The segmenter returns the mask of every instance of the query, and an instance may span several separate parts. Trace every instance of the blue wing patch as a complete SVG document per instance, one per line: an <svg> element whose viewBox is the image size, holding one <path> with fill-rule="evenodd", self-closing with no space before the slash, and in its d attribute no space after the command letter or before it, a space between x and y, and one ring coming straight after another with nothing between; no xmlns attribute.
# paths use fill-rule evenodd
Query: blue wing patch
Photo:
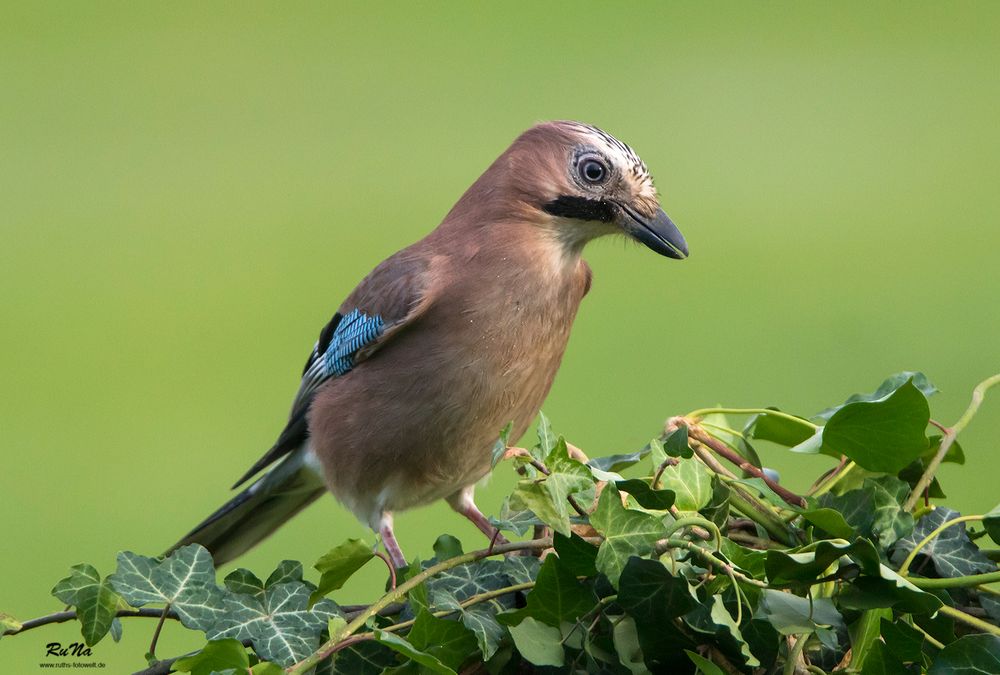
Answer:
<svg viewBox="0 0 1000 675"><path fill-rule="evenodd" d="M338 324L322 357L324 373L325 377L340 376L350 371L354 365L354 355L361 349L377 340L384 330L384 323L379 315L368 315L357 308L343 317Z"/></svg>

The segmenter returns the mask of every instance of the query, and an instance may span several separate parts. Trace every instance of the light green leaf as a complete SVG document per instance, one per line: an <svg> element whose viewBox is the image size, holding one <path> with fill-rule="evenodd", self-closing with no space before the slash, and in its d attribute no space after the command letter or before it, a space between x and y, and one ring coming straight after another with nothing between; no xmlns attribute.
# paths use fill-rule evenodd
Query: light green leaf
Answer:
<svg viewBox="0 0 1000 675"><path fill-rule="evenodd" d="M767 413L755 415L749 420L744 429L744 433L755 439L765 440L788 447L794 447L808 440L815 432L814 425L803 418L789 419L783 415L768 414Z"/></svg>
<svg viewBox="0 0 1000 675"><path fill-rule="evenodd" d="M699 633L714 636L723 652L744 665L752 668L760 665L758 659L750 652L749 647L733 617L726 608L721 595L716 594L711 596L707 602L685 616L684 621L693 630Z"/></svg>
<svg viewBox="0 0 1000 675"><path fill-rule="evenodd" d="M557 441L549 420L543 412L539 411L539 422L537 427L538 443L537 447L539 452L536 458L544 462L556 445Z"/></svg>
<svg viewBox="0 0 1000 675"><path fill-rule="evenodd" d="M843 626L843 619L829 598L815 598L811 600L788 593L764 588L761 602L754 618L767 620L780 634L789 635L815 632L822 627L839 628Z"/></svg>
<svg viewBox="0 0 1000 675"><path fill-rule="evenodd" d="M613 630L612 637L614 646L621 664L627 668L633 675L645 675L650 673L644 662L644 657L639 641L635 619L626 615L612 622Z"/></svg>
<svg viewBox="0 0 1000 675"><path fill-rule="evenodd" d="M535 665L560 667L564 664L565 654L562 642L562 634L559 628L553 627L538 621L531 617L527 617L518 625L510 627L509 631L519 652L526 660Z"/></svg>
<svg viewBox="0 0 1000 675"><path fill-rule="evenodd" d="M333 591L340 589L347 580L370 560L374 557L373 547L358 539L349 539L325 554L315 563L314 568L322 574L317 590L312 593L311 601L313 602Z"/></svg>
<svg viewBox="0 0 1000 675"><path fill-rule="evenodd" d="M22 626L21 622L20 622L8 614L0 612L0 639L6 633L12 633L21 630Z"/></svg>
<svg viewBox="0 0 1000 675"><path fill-rule="evenodd" d="M851 669L860 669L864 664L866 658L874 643L879 639L881 632L881 620L892 618L892 610L885 608L865 610L859 618L848 626L852 654L850 663Z"/></svg>
<svg viewBox="0 0 1000 675"><path fill-rule="evenodd" d="M172 669L181 672L192 673L192 675L210 675L214 672L233 668L239 672L246 672L250 666L248 653L240 641L233 639L211 640L204 648L196 654L179 658L172 664Z"/></svg>
<svg viewBox="0 0 1000 675"><path fill-rule="evenodd" d="M211 556L206 549L195 543L178 549L161 562L129 552L121 552L118 556L118 568L115 574L109 577L114 588L130 605L138 607L151 603L170 604L184 625L189 628L206 631L212 628L223 614L222 592L215 584L215 570Z"/></svg>
<svg viewBox="0 0 1000 675"><path fill-rule="evenodd" d="M847 404L832 415L823 430L823 449L830 452L844 454L863 468L873 471L895 474L926 452L929 442L925 433L929 418L929 409L926 397L908 380L892 393L884 398Z"/></svg>
<svg viewBox="0 0 1000 675"><path fill-rule="evenodd" d="M497 440L494 445L491 456L491 468L495 468L503 458L509 445L509 438L513 428L513 421L510 421L501 431Z"/></svg>
<svg viewBox="0 0 1000 675"><path fill-rule="evenodd" d="M559 437L545 461L550 474L543 478L521 480L511 497L511 506L516 509L528 508L556 531L566 536L570 535L570 506L567 500L569 496L593 491L594 482L590 471L587 466L576 460L569 457L565 441Z"/></svg>
<svg viewBox="0 0 1000 675"><path fill-rule="evenodd" d="M101 640L112 628L120 598L111 585L111 577L102 581L96 569L87 563L71 567L71 575L61 580L52 590L52 594L67 604L74 606L81 625L81 633L87 645L92 646Z"/></svg>
<svg viewBox="0 0 1000 675"><path fill-rule="evenodd" d="M712 481L713 473L702 462L693 459L681 459L678 464L666 467L662 475L661 482L664 487L673 491L675 495L674 506L681 511L697 511L708 504L712 498Z"/></svg>
<svg viewBox="0 0 1000 675"><path fill-rule="evenodd" d="M666 536L666 530L661 520L644 512L626 509L622 504L620 492L610 483L602 492L597 508L591 516L591 525L605 537L599 548L596 560L597 569L604 573L616 588L622 571L631 556L646 556L652 552L656 541Z"/></svg>
<svg viewBox="0 0 1000 675"><path fill-rule="evenodd" d="M441 561L456 557L464 553L461 542L454 536L447 534L443 534L438 537L433 546L436 560Z"/></svg>
<svg viewBox="0 0 1000 675"><path fill-rule="evenodd" d="M698 672L704 675L726 675L724 671L718 666L704 657L696 653L689 650L684 650L694 665L698 668Z"/></svg>

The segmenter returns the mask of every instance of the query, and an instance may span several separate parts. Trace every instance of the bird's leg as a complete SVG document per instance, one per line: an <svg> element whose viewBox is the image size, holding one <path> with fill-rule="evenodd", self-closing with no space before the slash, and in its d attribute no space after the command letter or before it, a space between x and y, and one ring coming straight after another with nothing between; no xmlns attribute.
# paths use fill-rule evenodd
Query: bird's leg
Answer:
<svg viewBox="0 0 1000 675"><path fill-rule="evenodd" d="M508 542L497 529L492 526L487 518L478 508L474 502L473 496L474 492L474 486L468 486L448 497L446 500L452 509L464 516L470 521L491 540L492 544L498 543L503 544Z"/></svg>
<svg viewBox="0 0 1000 675"><path fill-rule="evenodd" d="M378 533L380 536L384 547L394 566L399 569L407 566L407 561L395 537L393 529L393 518L391 512L386 511L382 513L378 525Z"/></svg>

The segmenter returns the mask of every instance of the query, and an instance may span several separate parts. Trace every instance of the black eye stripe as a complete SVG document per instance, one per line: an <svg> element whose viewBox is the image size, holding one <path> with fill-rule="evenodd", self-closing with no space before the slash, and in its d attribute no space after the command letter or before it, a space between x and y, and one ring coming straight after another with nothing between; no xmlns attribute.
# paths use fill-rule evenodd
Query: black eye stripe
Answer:
<svg viewBox="0 0 1000 675"><path fill-rule="evenodd" d="M606 201L570 195L564 195L545 204L543 208L548 213L555 216L590 221L613 222L616 214L614 205Z"/></svg>

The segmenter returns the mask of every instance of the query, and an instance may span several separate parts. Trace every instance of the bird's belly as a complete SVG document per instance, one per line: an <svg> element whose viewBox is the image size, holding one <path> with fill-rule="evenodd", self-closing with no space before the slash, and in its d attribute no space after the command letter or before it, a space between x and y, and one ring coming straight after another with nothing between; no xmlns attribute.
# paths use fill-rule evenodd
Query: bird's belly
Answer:
<svg viewBox="0 0 1000 675"><path fill-rule="evenodd" d="M491 452L502 428L513 421L515 439L525 432L549 390L567 342L570 324L544 320L491 327L478 333L470 326L460 340L454 341L454 326L425 329L418 339L402 340L341 378L329 382L316 396L310 415L311 441L322 463L331 491L362 520L371 523L384 510L401 510L440 499L480 480L490 469ZM446 352L437 345L451 344Z"/></svg>

